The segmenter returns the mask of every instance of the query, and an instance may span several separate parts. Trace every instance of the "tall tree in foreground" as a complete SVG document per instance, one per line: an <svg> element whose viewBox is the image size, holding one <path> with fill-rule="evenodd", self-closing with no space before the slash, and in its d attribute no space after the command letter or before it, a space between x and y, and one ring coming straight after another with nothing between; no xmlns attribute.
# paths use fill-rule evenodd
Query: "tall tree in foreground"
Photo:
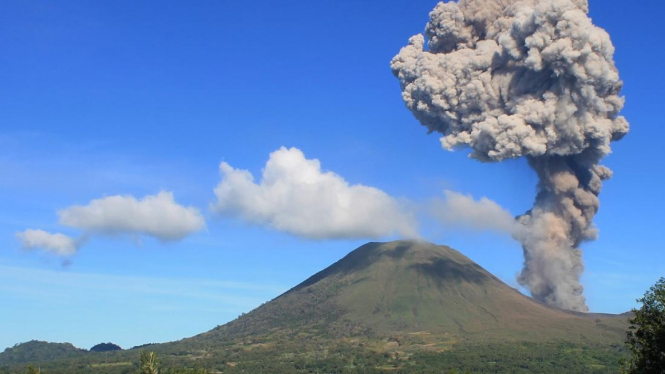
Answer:
<svg viewBox="0 0 665 374"><path fill-rule="evenodd" d="M644 297L638 300L643 306L639 309L633 309L634 316L630 321L629 331L627 335L627 343L632 353L630 360L624 363L624 372L628 374L665 374L665 277L661 279L645 293Z"/></svg>
<svg viewBox="0 0 665 374"><path fill-rule="evenodd" d="M156 355L152 352L148 352L142 351L140 358L140 374L159 374L159 369Z"/></svg>

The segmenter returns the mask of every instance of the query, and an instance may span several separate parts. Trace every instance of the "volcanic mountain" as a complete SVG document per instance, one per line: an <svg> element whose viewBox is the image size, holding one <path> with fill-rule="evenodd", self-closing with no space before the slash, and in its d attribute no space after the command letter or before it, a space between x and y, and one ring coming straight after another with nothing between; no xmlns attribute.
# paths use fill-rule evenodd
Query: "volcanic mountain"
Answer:
<svg viewBox="0 0 665 374"><path fill-rule="evenodd" d="M22 370L25 363L39 364L51 373L87 373L105 370L109 373L125 373L136 367L140 349L155 352L166 365L186 367L197 365L218 373L339 373L343 372L376 373L392 372L427 373L461 369L476 373L609 373L617 371L627 324L627 316L576 313L550 307L521 294L460 253L448 247L415 241L397 241L386 243L368 243L280 296L233 321L196 336L171 343L147 345L136 349L100 353L86 352L43 359L41 352L47 348L29 349L29 344L15 346L0 354L0 374Z"/></svg>
<svg viewBox="0 0 665 374"><path fill-rule="evenodd" d="M622 341L627 327L626 316L578 313L552 308L520 293L500 280L459 252L448 247L419 241L395 241L387 243L369 243L356 249L342 259L273 300L229 323L211 331L186 340L190 342L218 340L277 338L280 334L337 337L360 336L386 336L424 334L458 340L481 341L496 340L594 342L618 343Z"/></svg>

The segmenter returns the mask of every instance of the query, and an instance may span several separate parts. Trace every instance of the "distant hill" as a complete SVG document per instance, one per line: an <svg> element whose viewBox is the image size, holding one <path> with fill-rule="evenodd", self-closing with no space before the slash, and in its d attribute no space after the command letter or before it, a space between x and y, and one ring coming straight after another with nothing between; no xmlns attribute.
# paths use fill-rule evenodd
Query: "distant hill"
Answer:
<svg viewBox="0 0 665 374"><path fill-rule="evenodd" d="M28 363L43 362L78 356L87 351L75 347L69 343L52 343L34 340L25 343L17 344L12 347L6 349L0 355L0 366L4 365Z"/></svg>
<svg viewBox="0 0 665 374"><path fill-rule="evenodd" d="M122 350L123 349L119 346L113 343L108 342L110 343L100 343L96 345L91 348L90 349L91 352L106 352Z"/></svg>
<svg viewBox="0 0 665 374"><path fill-rule="evenodd" d="M131 347L130 350L139 349L147 349L151 346L153 346L158 344L160 343L147 343L143 344Z"/></svg>

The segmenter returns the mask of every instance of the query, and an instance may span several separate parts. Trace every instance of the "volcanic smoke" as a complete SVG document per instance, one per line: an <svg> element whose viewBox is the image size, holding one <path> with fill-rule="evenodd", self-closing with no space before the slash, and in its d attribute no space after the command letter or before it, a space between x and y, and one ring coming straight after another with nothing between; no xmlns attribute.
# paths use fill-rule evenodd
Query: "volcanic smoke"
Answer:
<svg viewBox="0 0 665 374"><path fill-rule="evenodd" d="M525 261L518 280L535 298L553 306L576 311L588 311L579 278L584 269L580 248L582 242L595 239L598 234L592 220L598 210L602 181L611 177L612 171L598 163L611 152L610 142L621 139L629 130L628 122L619 113L625 102L619 95L622 84L613 60L614 47L607 32L593 24L588 16L588 0L460 0L456 2L439 3L431 13L424 35L415 35L391 62L392 71L399 78L405 103L422 125L443 135L441 142L445 149L467 146L471 147L471 157L483 162L498 162L510 158L525 157L540 179L534 207L516 220L525 227L514 237L522 243Z"/></svg>

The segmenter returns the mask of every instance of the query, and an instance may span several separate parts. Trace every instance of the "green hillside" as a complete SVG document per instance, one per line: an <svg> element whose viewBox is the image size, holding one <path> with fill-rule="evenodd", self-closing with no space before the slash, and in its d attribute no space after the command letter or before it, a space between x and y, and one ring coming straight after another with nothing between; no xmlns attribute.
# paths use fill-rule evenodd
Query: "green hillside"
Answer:
<svg viewBox="0 0 665 374"><path fill-rule="evenodd" d="M521 294L460 253L448 247L412 241L397 241L388 243L369 243L355 250L341 260L272 301L228 324L189 340L223 339L264 335L270 331L311 328L331 336L345 336L356 333L383 336L399 333L444 335L451 338L468 341L511 340L542 342L558 341L600 343L621 342L627 326L625 318L612 315L574 313L549 307Z"/></svg>
<svg viewBox="0 0 665 374"><path fill-rule="evenodd" d="M74 347L71 343L52 343L34 340L25 343L17 344L13 347L7 348L4 352L0 353L0 366L12 364L17 364L49 361L71 357L75 357L88 351Z"/></svg>

